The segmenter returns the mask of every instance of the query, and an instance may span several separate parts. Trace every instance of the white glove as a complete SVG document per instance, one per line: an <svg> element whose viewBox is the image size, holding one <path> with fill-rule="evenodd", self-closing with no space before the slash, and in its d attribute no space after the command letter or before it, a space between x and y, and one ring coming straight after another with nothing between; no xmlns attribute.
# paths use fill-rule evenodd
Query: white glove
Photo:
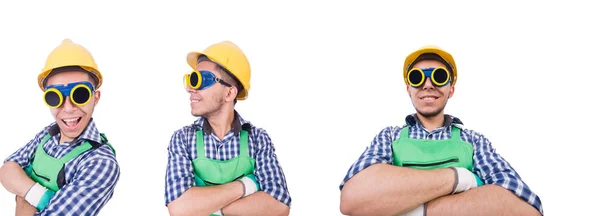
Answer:
<svg viewBox="0 0 600 216"><path fill-rule="evenodd" d="M426 203L425 203L408 212L406 212L400 215L401 216L425 216L426 214Z"/></svg>
<svg viewBox="0 0 600 216"><path fill-rule="evenodd" d="M213 213L209 216L223 216L222 211L220 208L219 210L218 210L214 213Z"/></svg>
<svg viewBox="0 0 600 216"><path fill-rule="evenodd" d="M452 194L463 192L476 187L478 186L477 181L475 174L468 170L464 168L460 167L451 167L455 172L456 179L454 188Z"/></svg>
<svg viewBox="0 0 600 216"><path fill-rule="evenodd" d="M260 187L259 186L255 179L254 175L250 174L239 179L237 180L244 184L244 195L241 197L245 197L250 195L258 191Z"/></svg>
<svg viewBox="0 0 600 216"><path fill-rule="evenodd" d="M24 197L25 200L31 205L35 207L39 210L41 211L48 203L54 194L54 192L46 188L38 183L35 183L26 193Z"/></svg>

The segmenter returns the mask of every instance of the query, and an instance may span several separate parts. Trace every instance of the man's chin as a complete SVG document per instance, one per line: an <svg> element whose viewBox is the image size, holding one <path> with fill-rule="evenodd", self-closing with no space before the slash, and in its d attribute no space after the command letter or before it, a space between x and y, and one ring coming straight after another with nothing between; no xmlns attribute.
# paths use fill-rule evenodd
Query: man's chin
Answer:
<svg viewBox="0 0 600 216"><path fill-rule="evenodd" d="M204 113L199 112L191 111L192 116L197 117L201 117Z"/></svg>
<svg viewBox="0 0 600 216"><path fill-rule="evenodd" d="M61 140L70 142L71 141L72 141L79 136L83 132L81 131L75 131L65 130L61 130L61 136L65 136L60 138L62 139Z"/></svg>
<svg viewBox="0 0 600 216"><path fill-rule="evenodd" d="M421 116L425 118L432 118L437 116L441 114L443 110L443 108L439 108L441 109L429 110L431 109L423 110L416 109L417 113Z"/></svg>

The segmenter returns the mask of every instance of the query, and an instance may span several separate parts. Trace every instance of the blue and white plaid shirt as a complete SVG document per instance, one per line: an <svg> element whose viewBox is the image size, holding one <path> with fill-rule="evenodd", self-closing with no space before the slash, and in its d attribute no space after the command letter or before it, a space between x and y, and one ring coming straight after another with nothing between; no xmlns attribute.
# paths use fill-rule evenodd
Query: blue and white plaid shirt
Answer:
<svg viewBox="0 0 600 216"><path fill-rule="evenodd" d="M204 134L205 156L210 159L223 161L231 159L239 155L239 147L240 143L239 132L244 124L249 123L243 119L235 111L235 118L232 125L232 129L224 137L222 142L213 132L206 119L201 117L192 124L175 131L171 138L168 148L168 163L165 178L165 206L179 197L188 189L195 186L192 161L197 158L196 145L196 130L202 129ZM269 136L265 130L252 125L248 140L248 149L250 156L256 160L254 174L262 190L284 204L291 206L291 197L288 190L286 180L282 169L275 153L275 148Z"/></svg>
<svg viewBox="0 0 600 216"><path fill-rule="evenodd" d="M372 142L354 164L349 168L348 172L339 187L341 190L346 182L353 176L362 170L374 164L382 163L387 164L393 164L393 155L391 146L392 142L400 137L400 133L403 127L409 126L409 138L422 139L441 140L450 139L452 124L461 128L461 140L472 144L474 148L473 166L473 171L487 184L495 184L507 189L537 209L543 216L543 211L540 198L529 188L507 161L496 152L487 138L478 132L464 128L461 121L457 118L449 115L445 116L444 126L436 129L430 132L421 125L415 115L414 114L406 116L406 124L402 127L386 127L376 136Z"/></svg>
<svg viewBox="0 0 600 216"><path fill-rule="evenodd" d="M114 189L120 177L120 168L114 153L108 145L103 145L100 147L83 153L65 164L65 175L66 183L51 199L49 203L41 212L37 212L36 215L97 215L99 212L112 197ZM58 158L63 156L71 150L80 145L86 140L93 142L102 143L99 133L92 118L87 127L77 139L69 143L67 142L58 144L60 135L58 126L55 122L47 126L40 132L27 144L19 149L7 158L5 162L12 161L17 163L23 168L27 167L30 163L37 146L46 134L50 133L53 137L42 147L50 156Z"/></svg>

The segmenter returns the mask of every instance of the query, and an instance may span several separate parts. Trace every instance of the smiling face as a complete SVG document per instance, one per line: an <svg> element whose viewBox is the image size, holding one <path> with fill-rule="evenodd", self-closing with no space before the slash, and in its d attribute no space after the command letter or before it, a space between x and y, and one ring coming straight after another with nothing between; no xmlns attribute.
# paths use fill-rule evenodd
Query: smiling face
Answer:
<svg viewBox="0 0 600 216"><path fill-rule="evenodd" d="M88 103L82 106L78 106L72 103L70 98L68 95L64 97L63 104L59 107L50 109L53 116L61 131L61 142L68 142L72 141L84 131L90 121L94 108L98 102L100 97L100 91L96 90ZM55 85L66 85L75 82L87 81L91 83L95 83L88 73L77 71L67 71L65 72L61 72L51 76L48 78L46 86Z"/></svg>
<svg viewBox="0 0 600 216"><path fill-rule="evenodd" d="M451 98L454 92L454 87L450 84L442 87L438 87L434 85L428 77L421 88L415 88L407 85L407 91L417 112L420 117L431 118L439 115L443 115L443 111L447 102L449 98ZM413 68L422 68L420 69L429 68L442 67L447 68L444 64L438 61L434 60L423 60L414 64Z"/></svg>

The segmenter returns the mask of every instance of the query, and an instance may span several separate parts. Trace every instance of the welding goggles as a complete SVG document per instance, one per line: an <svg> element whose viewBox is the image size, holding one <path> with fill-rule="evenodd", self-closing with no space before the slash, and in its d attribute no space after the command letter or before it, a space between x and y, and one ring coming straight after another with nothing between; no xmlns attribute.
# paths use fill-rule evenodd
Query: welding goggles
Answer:
<svg viewBox="0 0 600 216"><path fill-rule="evenodd" d="M212 86L217 83L219 83L230 88L232 85L219 78L216 77L213 72L203 70L199 71L194 70L190 73L184 75L184 87L188 87L188 86L193 89L199 90L203 90Z"/></svg>
<svg viewBox="0 0 600 216"><path fill-rule="evenodd" d="M435 68L423 68L425 69L418 68L414 68L410 70L407 74L407 80L409 85L415 88L419 88L423 85L428 77L434 85L438 87L443 87L451 82L451 77L450 72L446 69L442 67L437 67Z"/></svg>
<svg viewBox="0 0 600 216"><path fill-rule="evenodd" d="M64 99L68 96L71 102L75 105L80 106L84 106L90 101L94 91L94 87L91 83L86 81L76 82L70 83L66 85L53 85L47 86L44 92L44 101L48 107L52 108L56 108L60 107L64 103Z"/></svg>

